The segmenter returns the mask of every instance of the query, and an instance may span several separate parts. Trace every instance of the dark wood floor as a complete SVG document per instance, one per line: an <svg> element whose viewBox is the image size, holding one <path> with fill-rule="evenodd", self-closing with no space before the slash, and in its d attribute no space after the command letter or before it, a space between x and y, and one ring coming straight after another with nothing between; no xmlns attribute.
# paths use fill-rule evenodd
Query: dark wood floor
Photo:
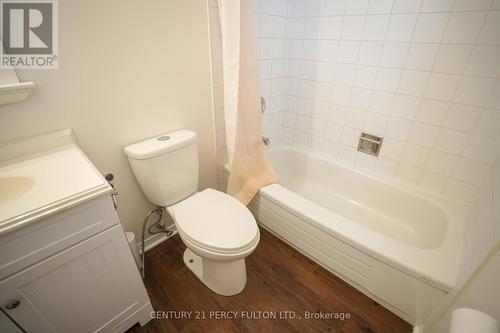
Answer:
<svg viewBox="0 0 500 333"><path fill-rule="evenodd" d="M185 246L177 235L146 253L146 278L145 283L154 309L173 315L165 311L193 311L190 319L154 319L143 327L136 325L128 332L362 332L369 333L411 332L411 326L393 314L266 231L261 228L261 240L255 252L246 259L248 281L245 290L237 296L226 297L215 294L193 275L183 263L182 256ZM305 311L349 313L351 318L347 320L321 319L304 319ZM279 311L292 311L298 317L294 319L243 319L241 311L246 311L247 317L254 311L265 311L260 315L275 313L277 317L286 313ZM210 316L211 311L240 311L236 319L195 319L196 311L204 312L206 317Z"/></svg>

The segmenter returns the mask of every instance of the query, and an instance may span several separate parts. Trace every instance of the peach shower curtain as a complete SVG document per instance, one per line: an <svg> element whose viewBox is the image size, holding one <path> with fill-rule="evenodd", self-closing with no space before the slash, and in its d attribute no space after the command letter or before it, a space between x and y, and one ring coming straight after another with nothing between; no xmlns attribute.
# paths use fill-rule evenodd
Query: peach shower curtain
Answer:
<svg viewBox="0 0 500 333"><path fill-rule="evenodd" d="M224 104L226 135L226 142L228 149L228 156L231 169L227 192L246 205L248 204L261 187L278 181L276 174L268 158L266 148L262 141L262 123L260 97L259 70L257 59L257 45L255 19L255 9L253 0L218 0L219 12L222 34L224 94Z"/></svg>

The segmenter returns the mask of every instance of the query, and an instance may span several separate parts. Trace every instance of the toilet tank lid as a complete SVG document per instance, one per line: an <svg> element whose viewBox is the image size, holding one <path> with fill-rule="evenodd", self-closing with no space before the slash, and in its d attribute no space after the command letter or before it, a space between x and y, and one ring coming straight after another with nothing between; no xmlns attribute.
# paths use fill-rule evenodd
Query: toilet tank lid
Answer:
<svg viewBox="0 0 500 333"><path fill-rule="evenodd" d="M127 156L134 159L145 159L153 157L173 151L195 142L197 136L195 132L187 130L180 130L160 135L134 144L124 147L124 151Z"/></svg>

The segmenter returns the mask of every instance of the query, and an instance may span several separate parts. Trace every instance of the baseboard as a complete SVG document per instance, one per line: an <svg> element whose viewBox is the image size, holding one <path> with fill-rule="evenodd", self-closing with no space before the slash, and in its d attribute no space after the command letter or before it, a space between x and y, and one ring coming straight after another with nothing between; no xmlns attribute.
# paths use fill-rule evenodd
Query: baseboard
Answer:
<svg viewBox="0 0 500 333"><path fill-rule="evenodd" d="M411 332L416 333L423 333L423 327L419 325L420 326L415 326L413 327L413 331Z"/></svg>
<svg viewBox="0 0 500 333"><path fill-rule="evenodd" d="M169 237L168 235L164 233L153 235L145 239L145 250L146 252L163 242L167 240L169 238L177 234L177 230L175 227L171 229L173 232ZM137 245L139 253L140 254L142 254L142 244L140 241Z"/></svg>

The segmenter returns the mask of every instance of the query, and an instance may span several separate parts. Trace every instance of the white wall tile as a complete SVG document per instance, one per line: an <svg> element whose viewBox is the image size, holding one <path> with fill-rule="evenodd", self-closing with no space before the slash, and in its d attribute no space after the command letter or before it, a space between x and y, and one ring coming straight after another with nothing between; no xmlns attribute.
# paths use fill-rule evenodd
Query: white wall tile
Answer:
<svg viewBox="0 0 500 333"><path fill-rule="evenodd" d="M473 185L462 182L454 179L450 179L443 190L442 194L460 202L466 202L470 199L474 192L475 188Z"/></svg>
<svg viewBox="0 0 500 333"><path fill-rule="evenodd" d="M464 156L471 159L485 163L490 165L494 163L500 151L500 140L492 138L475 135L472 135L465 148L463 155Z"/></svg>
<svg viewBox="0 0 500 333"><path fill-rule="evenodd" d="M326 139L324 142L323 147L323 152L333 157L337 157L339 152L340 145L338 142L332 141Z"/></svg>
<svg viewBox="0 0 500 333"><path fill-rule="evenodd" d="M370 15L366 17L364 25L363 40L371 40L380 41L384 40L386 32L390 17L389 15Z"/></svg>
<svg viewBox="0 0 500 333"><path fill-rule="evenodd" d="M321 14L323 7L323 0L307 0L307 6L306 13L308 17L321 15Z"/></svg>
<svg viewBox="0 0 500 333"><path fill-rule="evenodd" d="M272 38L274 34L274 17L270 15L261 15L260 26L260 37L268 38Z"/></svg>
<svg viewBox="0 0 500 333"><path fill-rule="evenodd" d="M406 140L409 136L412 125L412 122L408 120L392 117L391 117L388 122L387 128L386 131L386 136L396 139L402 140Z"/></svg>
<svg viewBox="0 0 500 333"><path fill-rule="evenodd" d="M357 168L364 171L371 171L375 168L376 160L377 160L375 156L370 155L366 154L358 153L357 156L355 164L356 168Z"/></svg>
<svg viewBox="0 0 500 333"><path fill-rule="evenodd" d="M312 39L316 38L321 35L321 25L322 21L321 21L320 17L308 17L306 20L305 24L304 33L304 38ZM276 29L276 23L275 25L275 31ZM277 18L276 21L277 23Z"/></svg>
<svg viewBox="0 0 500 333"><path fill-rule="evenodd" d="M487 105L488 107L496 109L500 109L500 80L497 80L492 92L488 100Z"/></svg>
<svg viewBox="0 0 500 333"><path fill-rule="evenodd" d="M395 94L381 91L373 91L369 108L369 110L378 113L387 114L391 113L391 111L395 96Z"/></svg>
<svg viewBox="0 0 500 333"><path fill-rule="evenodd" d="M381 58L380 63L381 66L390 67L399 67L397 68L403 67L409 47L409 43L393 42L386 42L383 49Z"/></svg>
<svg viewBox="0 0 500 333"><path fill-rule="evenodd" d="M347 15L358 15L365 14L367 10L368 4L368 0L350 0L346 2L345 13Z"/></svg>
<svg viewBox="0 0 500 333"><path fill-rule="evenodd" d="M398 92L415 96L421 96L423 93L427 83L428 82L429 72L409 70L403 70L402 73L401 79L399 83Z"/></svg>
<svg viewBox="0 0 500 333"><path fill-rule="evenodd" d="M286 33L288 38L297 39L304 38L306 20L303 18L288 18L286 22Z"/></svg>
<svg viewBox="0 0 500 333"><path fill-rule="evenodd" d="M412 130L410 135L408 141L415 144L418 144L425 147L429 147L429 148L433 146L439 132L439 127L432 125L416 122L414 122Z"/></svg>
<svg viewBox="0 0 500 333"><path fill-rule="evenodd" d="M420 14L417 21L415 31L413 37L413 41L420 42L440 42L443 34L445 30L449 15L448 13L427 13L423 14Z"/></svg>
<svg viewBox="0 0 500 333"><path fill-rule="evenodd" d="M369 13L367 14L387 14L391 12L393 3L394 0L370 0L369 3L367 12Z"/></svg>
<svg viewBox="0 0 500 333"><path fill-rule="evenodd" d="M324 15L326 16L343 15L345 11L345 8L346 0L326 0L324 4Z"/></svg>
<svg viewBox="0 0 500 333"><path fill-rule="evenodd" d="M353 164L354 164L357 156L357 150L349 146L344 145L340 145L338 157L342 160L348 163Z"/></svg>
<svg viewBox="0 0 500 333"><path fill-rule="evenodd" d="M337 62L335 75L334 82L344 84L348 84L348 85L352 84L353 80L354 80L355 70L356 66L353 64L344 64L338 63Z"/></svg>
<svg viewBox="0 0 500 333"><path fill-rule="evenodd" d="M500 44L500 34L497 32L500 31L500 11L490 11L487 17L483 27L479 36L478 43L487 44Z"/></svg>
<svg viewBox="0 0 500 333"><path fill-rule="evenodd" d="M274 13L275 4L275 0L264 0L266 1L261 1L260 4L259 9L260 7L260 13L267 14L269 14L270 15Z"/></svg>
<svg viewBox="0 0 500 333"><path fill-rule="evenodd" d="M428 160L426 165L426 169L441 175L447 176L451 175L452 172L456 164L458 159L456 156L446 153L434 150L430 152Z"/></svg>
<svg viewBox="0 0 500 333"><path fill-rule="evenodd" d="M486 109L482 114L479 120L474 129L474 133L479 134L490 136L495 138L500 139L500 112L497 110Z"/></svg>
<svg viewBox="0 0 500 333"><path fill-rule="evenodd" d="M397 170L396 177L396 178L405 183L411 184L413 185L417 183L419 178L422 171L420 168L403 163L400 163L400 164Z"/></svg>
<svg viewBox="0 0 500 333"><path fill-rule="evenodd" d="M360 42L358 41L340 41L339 45L339 49L337 59L338 62L349 63L355 63L360 47Z"/></svg>
<svg viewBox="0 0 500 333"><path fill-rule="evenodd" d="M439 126L443 123L449 107L449 103L435 100L427 99L423 98L421 102L419 108L416 118L416 120L421 122Z"/></svg>
<svg viewBox="0 0 500 333"><path fill-rule="evenodd" d="M468 159L462 158L459 159L455 168L453 172L452 177L465 182L479 186L483 180L490 168L485 164Z"/></svg>
<svg viewBox="0 0 500 333"><path fill-rule="evenodd" d="M419 180L418 185L420 187L424 188L424 189L434 193L441 193L445 186L447 181L447 178L441 175L431 172L424 170Z"/></svg>
<svg viewBox="0 0 500 333"><path fill-rule="evenodd" d="M413 96L401 95L396 95L391 115L406 119L413 120L414 119L418 109L420 100L419 98Z"/></svg>
<svg viewBox="0 0 500 333"><path fill-rule="evenodd" d="M492 1L493 0L476 0L472 1L468 0L455 0L455 3L453 9L456 10L462 11L473 10L486 10L490 8Z"/></svg>
<svg viewBox="0 0 500 333"><path fill-rule="evenodd" d="M497 78L500 74L500 65L498 59L500 59L500 45L477 45L472 52L471 57L465 71L465 74L472 75L492 77Z"/></svg>
<svg viewBox="0 0 500 333"><path fill-rule="evenodd" d="M317 60L317 56L319 52L320 46L320 41L318 40L309 40L307 39L303 41L303 46L302 57L305 59L313 60Z"/></svg>
<svg viewBox="0 0 500 333"><path fill-rule="evenodd" d="M304 0L289 0L288 7L288 16L293 17L303 17L306 15L307 7L307 2Z"/></svg>
<svg viewBox="0 0 500 333"><path fill-rule="evenodd" d="M386 137L383 142L381 147L380 154L382 156L395 160L400 160L401 157L404 151L405 145L403 141Z"/></svg>
<svg viewBox="0 0 500 333"><path fill-rule="evenodd" d="M400 80L401 74L401 70L393 68L384 68L382 67L378 69L377 77L374 88L379 90L395 92L397 89Z"/></svg>
<svg viewBox="0 0 500 333"><path fill-rule="evenodd" d="M411 44L406 60L406 65L405 67L409 69L430 71L432 67L439 47L439 46L435 44Z"/></svg>
<svg viewBox="0 0 500 333"><path fill-rule="evenodd" d="M361 43L357 61L360 64L367 65L371 65L373 66L378 65L382 52L383 46L383 42L373 41L363 41Z"/></svg>
<svg viewBox="0 0 500 333"><path fill-rule="evenodd" d="M366 114L365 131L375 134L383 135L385 131L389 117L385 115L370 112Z"/></svg>
<svg viewBox="0 0 500 333"><path fill-rule="evenodd" d="M468 45L441 44L434 64L433 70L439 72L455 74L459 74L462 73L467 63L470 54L472 50L472 46Z"/></svg>
<svg viewBox="0 0 500 333"><path fill-rule="evenodd" d="M464 149L467 143L468 137L469 139L469 134L462 132L446 128L442 128L439 133L436 140L434 147L439 150L445 152L457 155L460 155Z"/></svg>
<svg viewBox="0 0 500 333"><path fill-rule="evenodd" d="M430 151L430 149L420 146L411 144L407 144L404 151L402 158L402 162L406 163L410 165L422 168L424 167L428 158Z"/></svg>
<svg viewBox="0 0 500 333"><path fill-rule="evenodd" d="M397 13L401 13L418 12L421 4L421 0L394 0L393 11L393 12Z"/></svg>
<svg viewBox="0 0 500 333"><path fill-rule="evenodd" d="M342 138L343 130L343 126L335 123L327 123L326 130L326 139L336 142L340 142Z"/></svg>
<svg viewBox="0 0 500 333"><path fill-rule="evenodd" d="M365 16L358 15L360 16L345 16L344 18L342 30L342 36L341 34L342 39L351 40L360 40L363 33L363 29L365 18Z"/></svg>
<svg viewBox="0 0 500 333"><path fill-rule="evenodd" d="M492 175L493 197L493 204L494 212L493 210L494 220L494 226L495 240L498 242L500 239L500 159L497 159L492 169Z"/></svg>
<svg viewBox="0 0 500 333"><path fill-rule="evenodd" d="M468 76L464 76L461 81L455 95L454 101L461 103L474 105L481 106L485 104L496 82L495 79Z"/></svg>
<svg viewBox="0 0 500 333"><path fill-rule="evenodd" d="M451 101L459 83L460 77L456 75L436 73L431 73L424 93L424 97L446 101Z"/></svg>
<svg viewBox="0 0 500 333"><path fill-rule="evenodd" d="M417 18L417 14L395 14L391 16L390 21L388 29L386 36L386 40L391 41L400 41L407 42L411 40L415 26Z"/></svg>
<svg viewBox="0 0 500 333"><path fill-rule="evenodd" d="M483 109L467 105L457 104L452 104L444 122L444 126L449 128L463 131L467 132L471 132L475 125Z"/></svg>
<svg viewBox="0 0 500 333"><path fill-rule="evenodd" d="M341 84L334 84L333 93L332 99L334 103L342 105L349 105L352 87L347 85Z"/></svg>
<svg viewBox="0 0 500 333"><path fill-rule="evenodd" d="M372 88L375 82L377 71L376 67L370 66L369 66L360 65L356 66L356 71L355 78L353 84L356 86L364 88Z"/></svg>
<svg viewBox="0 0 500 333"><path fill-rule="evenodd" d="M346 121L346 125L354 129L359 130L363 129L365 124L366 114L366 112L362 110L351 108L350 109L347 114ZM357 146L357 140L354 141L355 145ZM343 142L344 144L348 144L347 142ZM345 130L344 133L345 135Z"/></svg>
<svg viewBox="0 0 500 333"><path fill-rule="evenodd" d="M395 160L379 156L376 163L374 171L382 176L391 178L395 177L398 165L399 164Z"/></svg>
<svg viewBox="0 0 500 333"><path fill-rule="evenodd" d="M443 42L450 43L474 43L480 31L487 14L484 12L456 12L452 13L450 19L448 23L447 28L443 37Z"/></svg>
<svg viewBox="0 0 500 333"><path fill-rule="evenodd" d="M288 1L286 0L276 0L275 3L275 5L274 14L280 16L286 16L287 14L287 5Z"/></svg>
<svg viewBox="0 0 500 333"><path fill-rule="evenodd" d="M357 15L359 16L344 16L344 22L342 28L342 39L353 40L353 39L357 40L361 39L363 32L363 24L365 20L365 16Z"/></svg>
<svg viewBox="0 0 500 333"><path fill-rule="evenodd" d="M338 52L339 48L339 41L335 40L322 40L320 43L319 55L319 59L321 60L328 61L336 61L337 59Z"/></svg>
<svg viewBox="0 0 500 333"><path fill-rule="evenodd" d="M358 129L351 128L347 127L345 127L342 134L341 143L345 145L350 147L355 148L357 147L359 138L361 131Z"/></svg>
<svg viewBox="0 0 500 333"><path fill-rule="evenodd" d="M455 0L423 0L422 2L421 11L424 12L431 12L450 11L452 8Z"/></svg>

